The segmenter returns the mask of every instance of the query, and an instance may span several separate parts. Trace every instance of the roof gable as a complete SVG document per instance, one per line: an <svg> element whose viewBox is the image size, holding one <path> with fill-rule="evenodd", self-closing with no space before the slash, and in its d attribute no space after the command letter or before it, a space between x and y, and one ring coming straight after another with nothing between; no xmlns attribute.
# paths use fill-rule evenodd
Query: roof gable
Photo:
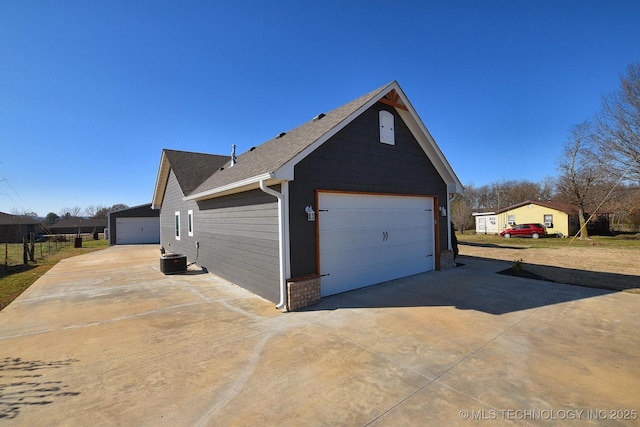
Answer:
<svg viewBox="0 0 640 427"><path fill-rule="evenodd" d="M237 163L231 167L229 160L189 194L184 194L187 200L199 200L252 188L257 188L261 180L270 184L294 179L294 167L298 163L375 103L382 102L395 108L401 116L445 182L450 193L462 192L462 185L432 137L405 96L398 83L394 81L329 112L321 115L246 152L237 157Z"/></svg>
<svg viewBox="0 0 640 427"><path fill-rule="evenodd" d="M158 209L162 203L170 171L173 170L184 196L188 196L194 189L212 175L228 160L227 156L182 151L178 150L164 149L163 151L152 202L152 209Z"/></svg>

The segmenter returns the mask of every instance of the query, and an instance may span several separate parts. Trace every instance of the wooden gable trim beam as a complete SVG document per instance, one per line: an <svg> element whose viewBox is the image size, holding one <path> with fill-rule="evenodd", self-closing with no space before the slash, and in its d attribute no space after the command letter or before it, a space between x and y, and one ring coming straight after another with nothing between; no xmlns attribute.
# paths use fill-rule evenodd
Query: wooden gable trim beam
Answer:
<svg viewBox="0 0 640 427"><path fill-rule="evenodd" d="M396 89L393 89L383 97L379 100L379 101L383 103L403 110L408 111L408 109L405 105L401 103L400 97L395 90Z"/></svg>

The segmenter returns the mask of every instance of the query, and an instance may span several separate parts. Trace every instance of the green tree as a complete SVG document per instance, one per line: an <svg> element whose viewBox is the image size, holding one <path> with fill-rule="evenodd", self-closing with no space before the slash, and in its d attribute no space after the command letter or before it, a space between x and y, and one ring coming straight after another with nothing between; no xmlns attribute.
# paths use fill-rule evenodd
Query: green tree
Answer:
<svg viewBox="0 0 640 427"><path fill-rule="evenodd" d="M46 225L52 225L56 223L60 217L55 213L51 212L49 212L46 216L44 221Z"/></svg>

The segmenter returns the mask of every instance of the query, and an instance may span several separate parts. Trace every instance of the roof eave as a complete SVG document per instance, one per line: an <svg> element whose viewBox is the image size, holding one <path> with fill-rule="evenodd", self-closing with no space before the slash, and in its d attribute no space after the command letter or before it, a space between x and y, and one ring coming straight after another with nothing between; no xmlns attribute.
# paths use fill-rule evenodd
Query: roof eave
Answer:
<svg viewBox="0 0 640 427"><path fill-rule="evenodd" d="M170 172L171 167L165 152L163 151L155 185L152 200L151 209L160 209L162 204L168 180Z"/></svg>
<svg viewBox="0 0 640 427"><path fill-rule="evenodd" d="M277 175L274 173L265 173L242 180L234 182L230 184L218 187L202 192L192 194L183 198L186 201L199 201L219 197L226 195L242 192L258 188L260 181L265 181L267 185L273 185L287 180L285 176Z"/></svg>
<svg viewBox="0 0 640 427"><path fill-rule="evenodd" d="M576 214L571 208L566 209L561 207L548 206L538 201L527 200L527 201L522 202L500 209L495 212L499 213L503 213L512 210L517 209L526 205L531 204L555 211L564 213L569 215Z"/></svg>
<svg viewBox="0 0 640 427"><path fill-rule="evenodd" d="M406 109L394 107L405 122L427 155L434 164L439 174L445 182L448 193L462 193L465 189L442 152L402 90L397 81L393 81L379 91L377 95L373 97L310 145L303 150L278 169L275 173L290 176L293 181L294 167L302 160L372 106L393 90L399 95Z"/></svg>
<svg viewBox="0 0 640 427"><path fill-rule="evenodd" d="M447 192L451 194L464 192L464 187L433 137L404 93L396 83L397 87L396 91L403 103L407 108L406 110L396 108L396 110L406 124L433 164L436 169L447 185Z"/></svg>
<svg viewBox="0 0 640 427"><path fill-rule="evenodd" d="M290 176L293 181L294 168L297 164L345 127L365 111L377 102L393 89L399 89L399 85L395 80L383 88L379 90L379 93L342 120L335 126L323 134L323 135L276 170L276 174Z"/></svg>

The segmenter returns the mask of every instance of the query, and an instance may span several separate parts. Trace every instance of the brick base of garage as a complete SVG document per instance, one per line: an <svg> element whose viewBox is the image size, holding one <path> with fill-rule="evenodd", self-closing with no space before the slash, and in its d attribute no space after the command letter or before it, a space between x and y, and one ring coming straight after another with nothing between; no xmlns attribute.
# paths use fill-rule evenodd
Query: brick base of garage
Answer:
<svg viewBox="0 0 640 427"><path fill-rule="evenodd" d="M446 251L441 251L440 258L440 270L444 270L455 267L456 265L454 258L454 252L451 250L444 250Z"/></svg>
<svg viewBox="0 0 640 427"><path fill-rule="evenodd" d="M289 311L293 311L316 304L321 300L321 284L320 277L316 276L307 277L296 279L291 279L287 282L288 304L287 308Z"/></svg>

